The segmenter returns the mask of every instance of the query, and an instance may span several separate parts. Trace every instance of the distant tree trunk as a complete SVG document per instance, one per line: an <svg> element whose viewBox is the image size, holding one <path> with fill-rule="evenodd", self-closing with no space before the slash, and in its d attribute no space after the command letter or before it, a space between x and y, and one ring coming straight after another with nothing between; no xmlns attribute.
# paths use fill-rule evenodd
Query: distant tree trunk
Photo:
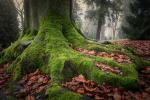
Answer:
<svg viewBox="0 0 150 100"><path fill-rule="evenodd" d="M30 5L31 3L30 7L31 5L31 10L30 8L31 14L30 12L31 16L30 14L31 18L31 29L36 30L38 30L39 26L39 14L42 12L38 12L39 7L38 4L39 3L38 0L30 0Z"/></svg>
<svg viewBox="0 0 150 100"><path fill-rule="evenodd" d="M20 27L20 31L22 31L24 26L24 6L23 8L24 4L24 0L13 0L15 4L15 8L16 8L19 19L20 23L19 21ZM8 1L11 2L11 0Z"/></svg>
<svg viewBox="0 0 150 100"><path fill-rule="evenodd" d="M25 30L23 29L24 27L24 13L22 13L20 17L21 21L21 30Z"/></svg>
<svg viewBox="0 0 150 100"><path fill-rule="evenodd" d="M101 39L101 30L103 23L103 21L104 19L100 17L99 16L98 23L96 36L96 39L97 41Z"/></svg>
<svg viewBox="0 0 150 100"><path fill-rule="evenodd" d="M115 21L113 23L115 24L112 25L113 29L113 41L116 37L116 34L117 26L119 19L119 13L116 12L115 15Z"/></svg>
<svg viewBox="0 0 150 100"><path fill-rule="evenodd" d="M72 12L73 3L73 0L70 0L70 16L71 20L73 20L72 15L73 10Z"/></svg>
<svg viewBox="0 0 150 100"><path fill-rule="evenodd" d="M28 28L30 27L30 4L29 0L24 0L24 16L25 14L24 19L25 17L24 22L24 30L29 29ZM25 29L25 28L26 28L26 29Z"/></svg>

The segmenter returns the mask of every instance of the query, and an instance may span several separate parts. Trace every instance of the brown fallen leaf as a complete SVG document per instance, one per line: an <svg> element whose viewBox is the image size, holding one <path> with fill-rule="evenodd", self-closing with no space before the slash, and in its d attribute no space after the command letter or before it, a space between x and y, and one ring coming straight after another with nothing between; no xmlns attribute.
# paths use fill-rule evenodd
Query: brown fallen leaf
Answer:
<svg viewBox="0 0 150 100"><path fill-rule="evenodd" d="M146 70L150 72L150 66L149 66L145 68L147 69Z"/></svg>
<svg viewBox="0 0 150 100"><path fill-rule="evenodd" d="M83 75L79 75L79 76L74 78L75 81L82 82L84 83L86 81Z"/></svg>
<svg viewBox="0 0 150 100"><path fill-rule="evenodd" d="M118 74L122 75L122 71L117 67L113 67L106 65L102 63L98 63L97 61L96 66L102 70L102 71L109 72L116 74Z"/></svg>
<svg viewBox="0 0 150 100"><path fill-rule="evenodd" d="M115 44L119 44L127 46L133 48L137 50L139 55L144 56L150 56L150 40L118 40L120 41L116 41L112 42Z"/></svg>
<svg viewBox="0 0 150 100"><path fill-rule="evenodd" d="M95 95L94 99L95 97L95 100L105 100L105 98L98 96L100 95Z"/></svg>
<svg viewBox="0 0 150 100"><path fill-rule="evenodd" d="M43 82L44 84L48 83L49 79L50 78L46 77L43 79Z"/></svg>
<svg viewBox="0 0 150 100"><path fill-rule="evenodd" d="M114 96L113 94L114 100L121 100L121 96L117 88L115 89L114 90Z"/></svg>
<svg viewBox="0 0 150 100"><path fill-rule="evenodd" d="M78 88L77 91L77 93L84 94L85 92L84 88Z"/></svg>
<svg viewBox="0 0 150 100"><path fill-rule="evenodd" d="M150 87L149 87L145 89L146 92L150 94Z"/></svg>
<svg viewBox="0 0 150 100"><path fill-rule="evenodd" d="M95 55L96 53L94 50L93 51L89 51L88 54L91 55Z"/></svg>
<svg viewBox="0 0 150 100"><path fill-rule="evenodd" d="M45 87L46 86L40 86L37 90L36 88L36 93L39 93L44 91Z"/></svg>
<svg viewBox="0 0 150 100"><path fill-rule="evenodd" d="M142 95L140 93L136 93L135 96L136 100L142 100Z"/></svg>
<svg viewBox="0 0 150 100"><path fill-rule="evenodd" d="M145 92L144 93L143 91L142 96L144 100L149 100L150 98L150 94L149 94Z"/></svg>
<svg viewBox="0 0 150 100"><path fill-rule="evenodd" d="M34 96L29 95L27 96L26 96L25 100L36 100Z"/></svg>
<svg viewBox="0 0 150 100"><path fill-rule="evenodd" d="M86 83L83 83L83 87L84 87L86 91L92 92L96 91L97 88L95 87L91 87L90 88L91 84L87 85Z"/></svg>

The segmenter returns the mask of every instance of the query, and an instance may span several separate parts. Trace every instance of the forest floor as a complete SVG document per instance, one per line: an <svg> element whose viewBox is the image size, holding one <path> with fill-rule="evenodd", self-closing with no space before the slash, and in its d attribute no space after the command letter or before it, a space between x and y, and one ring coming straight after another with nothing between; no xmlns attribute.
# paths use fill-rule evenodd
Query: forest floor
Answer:
<svg viewBox="0 0 150 100"><path fill-rule="evenodd" d="M83 75L75 76L70 81L62 83L62 87L67 88L72 91L80 94L89 96L88 100L89 99L102 100L149 100L150 96L150 66L148 66L143 68L138 71L139 75L139 82L140 86L139 90L128 90L124 88L120 87L115 87L111 86L106 83L103 83L103 85L99 85L95 82L91 80L87 80ZM9 92L5 89L7 86L7 84L11 77L11 75L7 73L6 72L7 67L12 63L10 62L7 63L0 66L0 98L1 97L5 95L9 96L13 96L17 98L17 100L22 100L23 97L27 100L46 100L43 98L47 98L47 94L45 90L47 86L50 81L50 78L46 75L44 74L38 69L34 72L26 75L20 80L16 84L15 90L13 92ZM125 40L121 40L117 41L113 41L114 44L118 44L125 45L132 48L136 49L139 56L144 58L146 60L150 61L150 41L145 41ZM86 55L94 55L102 57L106 57L111 58L117 62L120 63L126 62L130 62L130 59L126 56L118 54L113 53L109 54L105 52L97 52L88 50L81 48L79 48L75 50ZM107 65L100 63L95 63L95 64L99 69L104 71L108 73L123 74L120 69L116 68L113 68ZM1 92L1 91L5 91L3 92Z"/></svg>

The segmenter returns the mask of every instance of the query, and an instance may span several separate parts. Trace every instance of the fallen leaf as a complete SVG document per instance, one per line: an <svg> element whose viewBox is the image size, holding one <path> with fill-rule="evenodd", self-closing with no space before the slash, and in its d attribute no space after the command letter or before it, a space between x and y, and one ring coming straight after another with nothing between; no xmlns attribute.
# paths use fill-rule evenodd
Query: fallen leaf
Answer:
<svg viewBox="0 0 150 100"><path fill-rule="evenodd" d="M77 93L84 94L85 92L84 88L78 88L77 91Z"/></svg>
<svg viewBox="0 0 150 100"><path fill-rule="evenodd" d="M29 96L26 96L25 100L36 100L34 96L33 96L27 95Z"/></svg>
<svg viewBox="0 0 150 100"><path fill-rule="evenodd" d="M74 78L75 81L82 82L84 83L86 81L83 75L79 75L79 76Z"/></svg>

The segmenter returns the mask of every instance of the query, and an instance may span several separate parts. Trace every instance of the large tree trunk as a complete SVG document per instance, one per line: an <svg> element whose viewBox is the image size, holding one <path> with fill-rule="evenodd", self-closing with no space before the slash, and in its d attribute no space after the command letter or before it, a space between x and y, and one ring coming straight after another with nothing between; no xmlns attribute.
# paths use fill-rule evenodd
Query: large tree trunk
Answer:
<svg viewBox="0 0 150 100"><path fill-rule="evenodd" d="M38 0L26 0L24 1L25 3L25 7L24 5L25 13L25 20L26 18L25 22L26 22L25 26L26 28L30 28L32 30L37 30L40 24L39 23L42 19L43 18L51 14L55 14L54 13L62 17L68 18L69 19L71 14L70 13L71 5L70 7L72 0L63 0L65 1L59 0L44 0L46 1Z"/></svg>
<svg viewBox="0 0 150 100"><path fill-rule="evenodd" d="M24 32L20 35L19 39L8 48L0 55L1 59L0 60L0 64L11 60L13 63L8 70L9 72L13 73L13 79L15 80L19 79L23 75L31 72L39 68L51 78L49 85L48 90L49 99L56 100L79 100L82 96L71 92L66 90L64 92L61 90L64 90L61 84L64 80L69 80L74 74L72 73L78 74L82 74L91 80L95 81L99 84L105 82L113 83L117 82L117 85L126 86L130 84L135 84L136 80L136 74L131 75L131 73L135 73L133 66L129 66L132 71L126 71L126 76L119 76L110 75L110 77L102 72L97 70L95 64L95 60L104 62L104 61L108 62L112 62L112 61L105 59L94 58L86 56L77 52L72 49L81 47L88 49L95 49L101 51L105 51L103 50L110 51L107 48L85 39L76 29L72 24L70 16L71 12L70 9L71 0L25 0L25 19ZM126 78L125 80L122 78ZM106 78L107 80L103 79Z"/></svg>

